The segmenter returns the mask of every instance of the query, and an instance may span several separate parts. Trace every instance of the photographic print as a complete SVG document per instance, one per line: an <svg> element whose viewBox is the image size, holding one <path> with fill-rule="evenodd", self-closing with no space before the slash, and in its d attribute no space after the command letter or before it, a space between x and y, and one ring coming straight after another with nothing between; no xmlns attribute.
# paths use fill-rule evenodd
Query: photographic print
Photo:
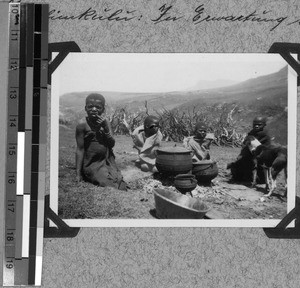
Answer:
<svg viewBox="0 0 300 288"><path fill-rule="evenodd" d="M51 207L68 225L80 227L146 226L261 227L274 227L295 206L296 104L296 74L279 54L262 54L138 53L70 53L52 75L51 96L51 146L50 197Z"/></svg>

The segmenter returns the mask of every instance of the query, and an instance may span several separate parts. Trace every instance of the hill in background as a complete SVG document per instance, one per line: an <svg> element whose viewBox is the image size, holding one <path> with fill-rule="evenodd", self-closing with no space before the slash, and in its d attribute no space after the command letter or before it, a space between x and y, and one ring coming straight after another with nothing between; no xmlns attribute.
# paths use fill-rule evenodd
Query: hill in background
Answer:
<svg viewBox="0 0 300 288"><path fill-rule="evenodd" d="M223 79L220 79L211 81L204 80L200 80L193 86L185 90L194 91L196 90L211 89L223 87L231 86L238 83L238 81L229 80Z"/></svg>
<svg viewBox="0 0 300 288"><path fill-rule="evenodd" d="M216 112L225 104L231 105L234 109L232 116L237 126L242 132L246 132L250 130L253 118L258 115L263 115L268 117L268 127L272 135L276 141L282 144L286 144L287 137L287 66L275 73L247 80L230 86L208 89L162 93L130 93L98 91L96 92L103 94L107 100L107 111L119 108L125 108L128 113L133 113L139 111L145 111L145 104L150 114L166 110L175 110L181 113L192 111L198 108L209 107L210 114ZM84 106L85 104L85 98L90 92L76 92L63 95L60 98L60 118L65 122L73 122L85 116Z"/></svg>

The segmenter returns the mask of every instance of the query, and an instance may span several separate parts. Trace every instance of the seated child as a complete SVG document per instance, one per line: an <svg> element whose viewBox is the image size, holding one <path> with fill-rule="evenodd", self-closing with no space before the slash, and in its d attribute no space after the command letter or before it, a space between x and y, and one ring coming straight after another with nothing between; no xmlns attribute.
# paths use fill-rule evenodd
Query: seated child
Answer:
<svg viewBox="0 0 300 288"><path fill-rule="evenodd" d="M115 144L115 140L112 135L110 124L103 114L105 110L105 98L100 94L93 93L87 96L86 101L85 110L87 114L86 121L78 124L76 128L76 141L77 145L76 154L76 166L77 180L80 181L84 180L103 187L107 186L111 186L121 190L127 190L126 184L123 180L121 173L117 167L115 161L115 157L113 153L113 148Z"/></svg>
<svg viewBox="0 0 300 288"><path fill-rule="evenodd" d="M214 137L213 133L207 133L207 127L203 122L199 122L195 124L194 132L194 136L185 137L183 140L183 144L185 148L186 148L194 153L193 158L193 162L198 162L202 160L209 160L210 158L210 147L211 143L214 139Z"/></svg>
<svg viewBox="0 0 300 288"><path fill-rule="evenodd" d="M144 119L144 124L136 128L131 134L132 140L133 138L134 148L138 149L139 158L136 162L137 166L140 166L141 170L145 172L151 171L154 172L158 172L155 166L156 156L155 152L157 148L161 145L162 138L162 134L159 128L159 120L156 116L149 115Z"/></svg>
<svg viewBox="0 0 300 288"><path fill-rule="evenodd" d="M248 136L252 135L253 136L262 144L268 146L271 144L271 137L270 137L268 132L266 128L265 130L266 122L267 121L265 117L262 117L258 116L260 117L255 117L253 121L253 128L248 134Z"/></svg>
<svg viewBox="0 0 300 288"><path fill-rule="evenodd" d="M242 149L235 162L233 162L227 165L227 169L231 169L232 179L239 181L253 181L252 176L253 169L256 169L253 156L246 145ZM266 118L260 116L254 118L253 123L253 129L247 134L253 136L264 145L269 146L271 143L271 138L268 132L265 128L266 124ZM264 183L264 178L263 169L257 166L257 183Z"/></svg>

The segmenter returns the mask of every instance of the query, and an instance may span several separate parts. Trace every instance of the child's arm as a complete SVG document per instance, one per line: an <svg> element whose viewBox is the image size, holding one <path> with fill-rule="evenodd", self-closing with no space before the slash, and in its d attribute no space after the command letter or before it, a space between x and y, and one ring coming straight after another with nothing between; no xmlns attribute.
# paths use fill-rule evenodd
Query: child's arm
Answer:
<svg viewBox="0 0 300 288"><path fill-rule="evenodd" d="M145 143L143 135L143 130L144 132L143 125L142 125L138 127L131 133L131 135L133 142L134 146L132 147L138 150L138 153L140 153Z"/></svg>
<svg viewBox="0 0 300 288"><path fill-rule="evenodd" d="M109 149L111 149L113 148L115 144L115 140L113 137L113 135L111 127L109 122L105 117L104 115L98 115L97 118L96 122L98 126L98 131L102 133L104 135L106 144Z"/></svg>
<svg viewBox="0 0 300 288"><path fill-rule="evenodd" d="M107 145L109 149L111 149L113 148L115 144L115 140L113 136L112 130L110 124L107 119L104 119L103 124L102 124L100 129L104 132L105 140Z"/></svg>
<svg viewBox="0 0 300 288"><path fill-rule="evenodd" d="M267 146L271 144L271 138L268 132L266 131L261 131L259 136L260 136L258 140L262 143L260 144L266 145L267 145Z"/></svg>
<svg viewBox="0 0 300 288"><path fill-rule="evenodd" d="M210 148L210 146L212 142L215 138L213 133L207 133L207 134L202 145L205 149L209 150Z"/></svg>
<svg viewBox="0 0 300 288"><path fill-rule="evenodd" d="M130 126L127 121L126 118L126 117L125 113L124 113L122 122L128 131L131 136L132 136L132 132Z"/></svg>
<svg viewBox="0 0 300 288"><path fill-rule="evenodd" d="M76 172L77 180L78 182L82 181L82 169L84 154L84 143L85 125L83 124L79 124L76 128L76 142L77 144L75 161L76 163Z"/></svg>

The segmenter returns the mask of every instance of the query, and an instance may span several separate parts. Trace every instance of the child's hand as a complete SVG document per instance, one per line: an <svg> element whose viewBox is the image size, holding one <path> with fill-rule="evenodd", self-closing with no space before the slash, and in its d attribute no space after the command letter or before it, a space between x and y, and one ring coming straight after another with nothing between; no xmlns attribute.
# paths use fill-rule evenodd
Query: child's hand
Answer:
<svg viewBox="0 0 300 288"><path fill-rule="evenodd" d="M109 130L108 120L102 115L101 116L97 116L97 118L96 122L99 127L104 129L105 132L108 132Z"/></svg>
<svg viewBox="0 0 300 288"><path fill-rule="evenodd" d="M206 139L213 140L215 139L214 134L215 133L207 133L206 138Z"/></svg>
<svg viewBox="0 0 300 288"><path fill-rule="evenodd" d="M102 115L97 115L97 117L96 121L97 125L102 126L103 126L103 124L105 121L106 120L104 116Z"/></svg>

